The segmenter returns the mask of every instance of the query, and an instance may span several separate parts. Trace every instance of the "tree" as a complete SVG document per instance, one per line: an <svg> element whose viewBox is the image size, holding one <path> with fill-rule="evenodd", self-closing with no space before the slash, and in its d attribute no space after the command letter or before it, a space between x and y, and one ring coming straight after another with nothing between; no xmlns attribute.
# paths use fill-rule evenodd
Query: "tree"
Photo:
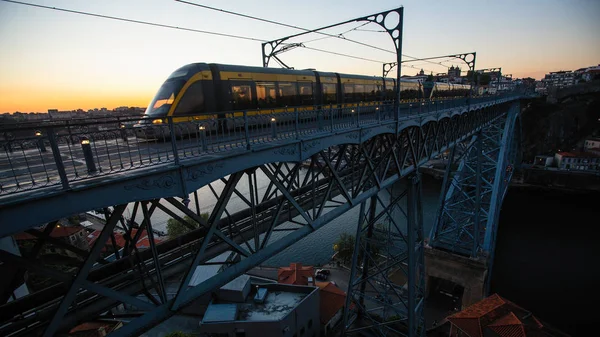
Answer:
<svg viewBox="0 0 600 337"><path fill-rule="evenodd" d="M339 238L334 244L334 249L337 253L337 257L346 263L352 258L355 242L355 238L353 235L346 233L341 233Z"/></svg>
<svg viewBox="0 0 600 337"><path fill-rule="evenodd" d="M339 238L334 244L334 249L337 253L337 257L345 263L351 261L354 252L355 240L355 236L347 233L341 233ZM369 248L371 257L376 258L380 251L382 246L381 245L385 243L385 238L384 234L387 229L381 224L376 224L371 237ZM362 240L366 240L367 236L367 232L364 232L362 236ZM363 257L362 254L358 257L358 261L362 261Z"/></svg>
<svg viewBox="0 0 600 337"><path fill-rule="evenodd" d="M194 337L194 335L190 333L185 333L181 331L174 331L164 336L167 337Z"/></svg>
<svg viewBox="0 0 600 337"><path fill-rule="evenodd" d="M172 239L182 235L192 230L187 226L176 219L172 218L167 221L167 232L168 236ZM188 216L184 216L183 220L189 225L190 225L194 228L199 228L200 224ZM199 216L207 222L209 215L208 213L203 213Z"/></svg>

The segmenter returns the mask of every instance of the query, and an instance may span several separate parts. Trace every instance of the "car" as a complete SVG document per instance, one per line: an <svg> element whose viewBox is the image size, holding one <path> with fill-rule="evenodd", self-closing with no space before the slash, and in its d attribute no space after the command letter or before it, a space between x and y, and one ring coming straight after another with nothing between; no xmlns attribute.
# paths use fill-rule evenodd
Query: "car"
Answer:
<svg viewBox="0 0 600 337"><path fill-rule="evenodd" d="M326 269L318 269L317 268L316 273L323 273L325 275L330 275L330 270Z"/></svg>

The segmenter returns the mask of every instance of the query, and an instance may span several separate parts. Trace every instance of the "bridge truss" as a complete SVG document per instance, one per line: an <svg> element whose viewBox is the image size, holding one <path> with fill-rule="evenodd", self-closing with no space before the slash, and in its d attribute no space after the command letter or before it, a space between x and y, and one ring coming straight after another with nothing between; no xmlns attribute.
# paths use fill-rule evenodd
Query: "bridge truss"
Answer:
<svg viewBox="0 0 600 337"><path fill-rule="evenodd" d="M514 102L508 111L486 128L481 130L472 137L467 147L457 151L457 147L453 148L449 157L443 184L438 218L431 230L430 243L432 247L475 259L482 258L488 261L488 275L486 283L488 289L494 250L500 209L516 166L519 162L520 130L519 116L520 110L520 102ZM457 152L461 152L458 161L455 157Z"/></svg>
<svg viewBox="0 0 600 337"><path fill-rule="evenodd" d="M345 321L350 323L360 316L362 327L378 332L384 324L371 312L371 281L384 277L375 284L391 301L378 317L395 316L388 328L397 329L394 324L401 323L411 336L423 330L422 309L422 227L418 209L418 179L415 175L406 193L394 192L394 185L414 173L419 166L455 145L469 139L477 132L495 123L503 114L503 110L490 105L479 110L430 119L398 127L397 121L337 134L334 145L324 139L300 142L301 160L283 160L256 165L243 157L235 162L235 169L225 164L204 170L199 176L188 176L192 201L174 196L171 184L140 184L134 199L110 204L106 196L85 201L93 209L104 208L106 225L89 251L53 238L50 234L58 226L55 218L43 227L30 227L25 232L36 238L33 248L21 256L0 250L0 259L12 286L22 283L24 276L33 274L54 280L49 286L30 295L4 304L0 308L0 334L8 336L39 334L50 336L66 332L79 323L100 318L126 318L128 323L111 335L118 336L138 335L178 313L183 312L198 299L246 272L356 206L361 205L361 219L366 219L366 239L356 241L367 252L380 219L386 218L389 248L381 254L387 259L363 260L362 276L353 283L348 298L356 309L346 312ZM154 226L152 216L161 212L183 223L191 231L158 245L153 238ZM69 251L77 262L66 270L49 267L39 253L49 243ZM196 267L214 264L211 260L225 252L232 252L231 258L224 262L221 272L199 284L188 286ZM385 288L385 270L393 270L408 279L408 291ZM126 242L124 250L115 254L112 260L100 257L102 250L114 244L116 227L121 229ZM296 146L278 144L276 148L264 148L271 158L288 158L296 153ZM400 212L401 196L408 198L408 228L402 228L398 219L388 215ZM208 208L198 204L198 191L202 188L215 199ZM149 246L143 250L138 247L144 229L149 238ZM131 191L131 182L123 182L126 191ZM12 292L15 287L5 286L3 292ZM266 186L258 186L259 179L266 179ZM112 200L124 200L122 195L113 195ZM355 263L353 275L360 274ZM125 314L118 308L128 308Z"/></svg>

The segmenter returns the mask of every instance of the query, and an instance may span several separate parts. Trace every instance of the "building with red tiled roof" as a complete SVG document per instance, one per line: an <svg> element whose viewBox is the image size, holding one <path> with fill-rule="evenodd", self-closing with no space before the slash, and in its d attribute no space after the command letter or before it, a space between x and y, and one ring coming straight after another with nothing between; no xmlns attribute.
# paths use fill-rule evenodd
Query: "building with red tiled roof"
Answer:
<svg viewBox="0 0 600 337"><path fill-rule="evenodd" d="M311 266L304 266L300 263L291 263L289 267L283 267L279 268L278 273L278 283L286 284L301 285L309 285L309 278L313 283L310 285L314 285L314 268Z"/></svg>
<svg viewBox="0 0 600 337"><path fill-rule="evenodd" d="M84 337L103 337L110 333L114 332L124 325L119 321L94 321L92 322L87 322L79 325L70 330L69 336Z"/></svg>
<svg viewBox="0 0 600 337"><path fill-rule="evenodd" d="M84 250L89 250L89 246L85 238L86 234L85 227L77 225L78 226L65 226L57 224L50 234L51 238L59 240L74 247ZM77 254L56 244L52 244L51 242L46 242L42 248L41 255L52 254L56 254L73 257L78 257ZM26 251L28 246L31 247L39 238L26 232L22 232L14 235L13 237L18 244L21 250L25 249ZM45 227L39 229L40 231L44 231Z"/></svg>
<svg viewBox="0 0 600 337"><path fill-rule="evenodd" d="M316 282L316 286L320 287L320 320L323 328L322 335L327 336L330 330L339 322L342 317L346 299L346 293L339 288L334 284L330 282Z"/></svg>
<svg viewBox="0 0 600 337"><path fill-rule="evenodd" d="M137 249L145 249L150 247L150 243L149 238L145 229L142 231L136 244ZM126 243L127 242L125 238L124 233L119 232L115 232L114 235L115 243L118 249L125 247ZM87 238L90 247L93 245L100 235L101 231L97 230L88 235ZM111 238L108 238L101 252L114 252L113 244ZM164 241L165 239L155 235L154 239L157 244ZM137 233L138 229L132 229L131 234L134 238Z"/></svg>
<svg viewBox="0 0 600 337"><path fill-rule="evenodd" d="M468 337L485 337L489 336L506 337L524 337L528 336L545 337L563 337L567 335L542 323L528 311L505 299L496 294L494 294L472 305L457 313L446 318L451 323L450 336L455 337L467 336Z"/></svg>
<svg viewBox="0 0 600 337"><path fill-rule="evenodd" d="M576 152L557 152L555 155L555 160L556 164L559 169L566 169L577 170L592 171L596 172L600 171L600 155L596 153L590 152L582 152L578 151Z"/></svg>

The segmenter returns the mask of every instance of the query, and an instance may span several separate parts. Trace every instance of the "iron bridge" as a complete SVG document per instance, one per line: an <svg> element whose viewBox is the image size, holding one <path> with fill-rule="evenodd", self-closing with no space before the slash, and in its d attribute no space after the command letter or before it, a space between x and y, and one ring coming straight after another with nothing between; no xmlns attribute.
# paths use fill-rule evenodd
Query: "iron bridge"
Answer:
<svg viewBox="0 0 600 337"><path fill-rule="evenodd" d="M110 336L136 336L182 311L197 299L239 276L358 205L360 211L343 329L349 335L368 330L377 335L424 335L424 289L423 250L426 244L465 256L493 255L498 212L516 161L519 129L519 94L514 93L498 96L422 101L394 104L324 107L259 116L246 111L179 122L139 127L139 120L111 118L81 121L52 121L41 126L25 125L2 129L0 189L0 236L3 244L0 256L2 275L0 318L0 336L61 335L82 322L98 319L119 319L128 322ZM439 218L427 244L423 233L419 167L435 158L448 161ZM103 227L91 248L51 237L62 219L93 210L102 212ZM225 252L233 252L218 274L194 286L188 286L196 267L206 265ZM190 231L169 240L160 240L155 217L159 213L182 222ZM49 244L68 252L73 262L67 269L48 264L42 253ZM46 286L17 299L14 292L32 275L50 280ZM25 252L7 248L10 237L24 232L34 240ZM391 272L403 273L407 282L402 286L389 281ZM143 232L147 233L149 246L141 249L138 244ZM126 239L121 250L114 241L117 231ZM102 253L107 247L115 253L109 257ZM382 247L375 255L372 247ZM126 315L119 308L128 307Z"/></svg>

